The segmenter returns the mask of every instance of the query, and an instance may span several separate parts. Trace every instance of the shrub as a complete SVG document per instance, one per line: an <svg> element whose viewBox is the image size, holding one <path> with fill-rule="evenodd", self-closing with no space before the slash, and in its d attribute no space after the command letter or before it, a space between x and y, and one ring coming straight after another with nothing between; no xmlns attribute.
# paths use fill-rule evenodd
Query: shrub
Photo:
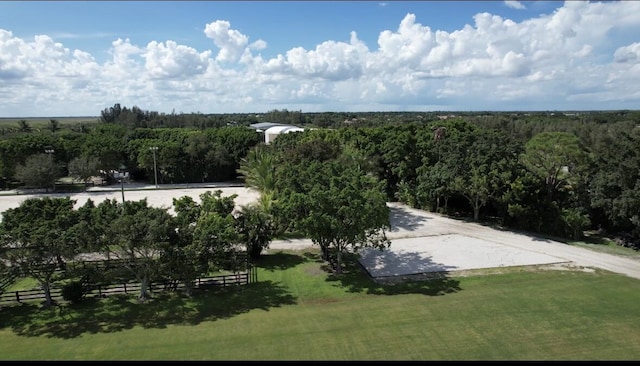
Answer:
<svg viewBox="0 0 640 366"><path fill-rule="evenodd" d="M77 303L81 301L84 297L85 293L84 287L82 283L78 281L73 281L64 285L62 289L61 294L64 300L69 301L73 303Z"/></svg>
<svg viewBox="0 0 640 366"><path fill-rule="evenodd" d="M590 222L589 217L581 212L579 209L563 209L561 215L562 220L566 226L566 233L570 238L575 239L580 239L583 235L583 230L589 226Z"/></svg>

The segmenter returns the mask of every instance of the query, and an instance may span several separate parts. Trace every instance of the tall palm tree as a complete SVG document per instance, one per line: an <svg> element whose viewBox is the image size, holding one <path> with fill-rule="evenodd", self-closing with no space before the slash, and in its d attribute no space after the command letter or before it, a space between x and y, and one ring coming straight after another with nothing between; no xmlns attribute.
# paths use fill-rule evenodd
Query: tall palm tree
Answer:
<svg viewBox="0 0 640 366"><path fill-rule="evenodd" d="M246 186L257 190L263 195L267 196L275 190L276 159L275 155L266 150L265 146L258 146L249 151L246 157L240 160L240 167L237 171L244 180Z"/></svg>
<svg viewBox="0 0 640 366"><path fill-rule="evenodd" d="M275 218L277 215L274 211L276 184L276 177L277 159L274 153L269 151L267 147L263 145L259 145L249 151L246 157L240 160L240 168L236 171L244 180L247 187L257 190L260 194L259 198L255 205L250 209L243 209L243 211L250 211L254 214L245 217L258 217L256 212L261 212L268 219L269 223L275 225L272 229L275 231L269 235L273 236L277 232L282 230L281 226ZM259 246L264 248L264 245Z"/></svg>

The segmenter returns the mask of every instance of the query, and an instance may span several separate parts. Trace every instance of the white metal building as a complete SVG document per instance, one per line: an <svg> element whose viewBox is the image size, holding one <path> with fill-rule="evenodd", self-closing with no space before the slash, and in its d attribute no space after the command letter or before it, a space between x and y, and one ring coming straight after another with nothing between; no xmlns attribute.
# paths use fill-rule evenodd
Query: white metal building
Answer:
<svg viewBox="0 0 640 366"><path fill-rule="evenodd" d="M290 125L286 125L282 126L276 126L268 128L264 132L265 140L265 144L268 144L274 140L278 135L293 132L303 132L304 129L296 126Z"/></svg>

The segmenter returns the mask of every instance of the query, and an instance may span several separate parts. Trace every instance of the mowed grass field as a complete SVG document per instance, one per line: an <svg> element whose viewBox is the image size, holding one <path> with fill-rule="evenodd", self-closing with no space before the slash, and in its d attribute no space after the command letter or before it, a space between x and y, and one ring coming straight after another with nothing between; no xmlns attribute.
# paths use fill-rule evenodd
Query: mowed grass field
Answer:
<svg viewBox="0 0 640 366"><path fill-rule="evenodd" d="M620 275L599 271L591 272L552 270L533 271L515 268L500 274L471 275L384 286L371 281L351 259L346 274L338 278L328 273L316 250L300 251L274 251L257 262L259 282L236 289L209 291L191 298L157 294L154 301L138 305L132 297L112 297L98 301L89 299L83 305L57 307L45 310L35 304L0 309L0 359L5 360L639 360L640 353L640 281Z"/></svg>

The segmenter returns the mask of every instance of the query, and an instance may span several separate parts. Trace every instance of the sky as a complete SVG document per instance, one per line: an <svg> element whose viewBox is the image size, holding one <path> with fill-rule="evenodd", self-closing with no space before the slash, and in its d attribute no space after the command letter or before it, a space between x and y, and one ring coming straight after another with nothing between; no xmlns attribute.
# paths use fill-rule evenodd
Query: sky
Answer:
<svg viewBox="0 0 640 366"><path fill-rule="evenodd" d="M308 112L445 111L563 111L640 109L640 1L340 1L0 1L0 117L38 117L99 116L101 111L116 104L164 113L264 113L275 109Z"/></svg>

